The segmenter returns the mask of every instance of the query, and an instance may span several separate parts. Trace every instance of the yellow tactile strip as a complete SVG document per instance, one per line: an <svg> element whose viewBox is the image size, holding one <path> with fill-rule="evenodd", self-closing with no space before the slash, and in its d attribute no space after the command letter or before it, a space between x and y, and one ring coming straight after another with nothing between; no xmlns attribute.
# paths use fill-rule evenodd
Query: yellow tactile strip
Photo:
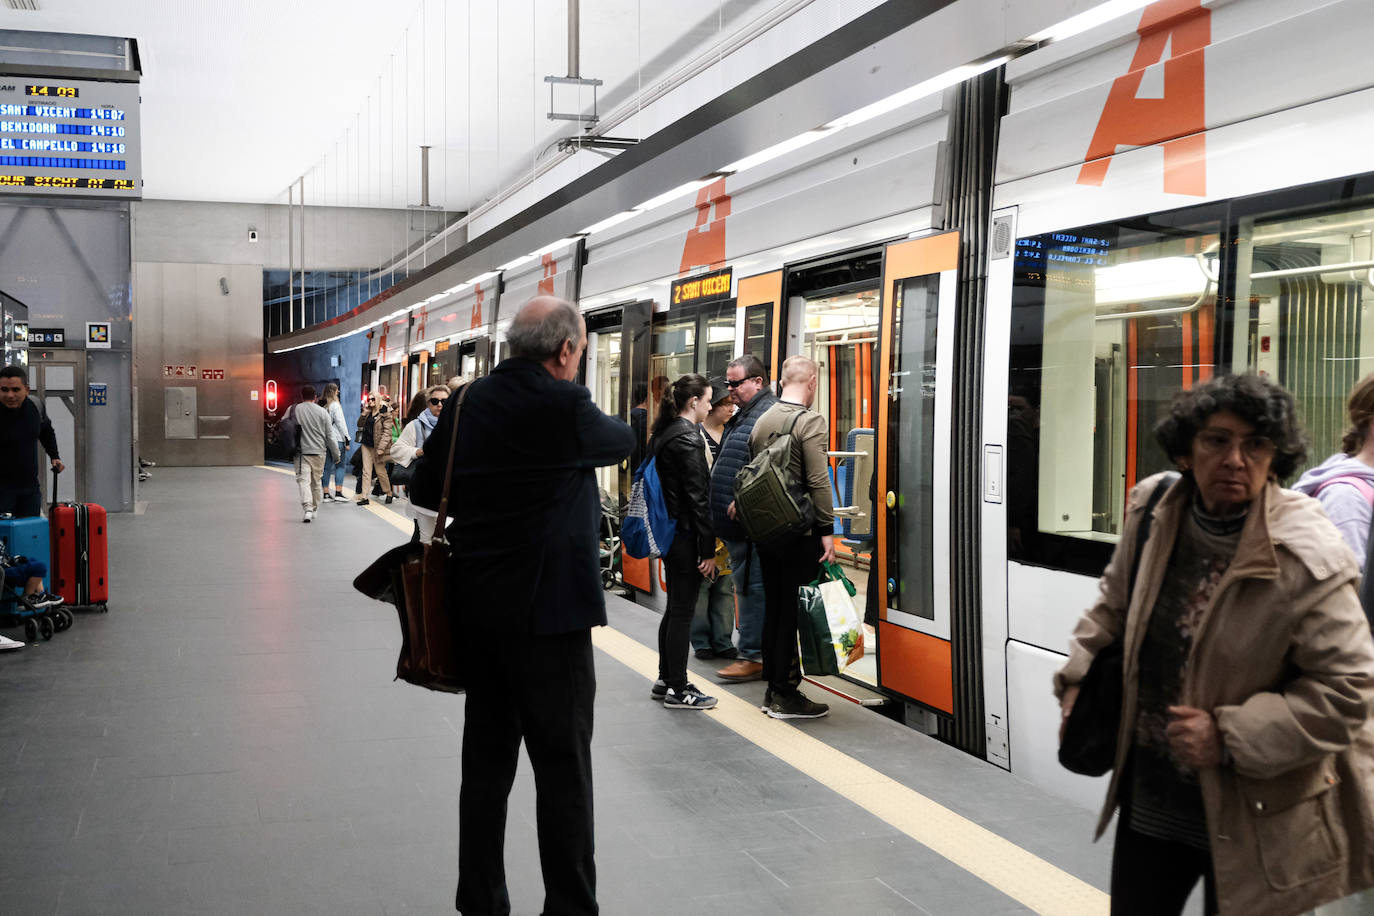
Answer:
<svg viewBox="0 0 1374 916"><path fill-rule="evenodd" d="M1109 895L793 726L761 714L757 706L722 690L717 708L709 713L716 721L883 820L925 846L1035 912L1049 916L1102 916L1109 911ZM593 644L613 658L651 681L657 677L657 653L611 627L593 629Z"/></svg>
<svg viewBox="0 0 1374 916"><path fill-rule="evenodd" d="M718 692L719 705L706 715L823 785L841 795L1033 911L1046 916L1104 916L1110 911L1109 895L794 726L762 715L757 706L725 691ZM609 656L652 682L658 675L657 652L609 626L593 629L593 643ZM410 519L375 502L367 507L376 515L408 535L413 528Z"/></svg>

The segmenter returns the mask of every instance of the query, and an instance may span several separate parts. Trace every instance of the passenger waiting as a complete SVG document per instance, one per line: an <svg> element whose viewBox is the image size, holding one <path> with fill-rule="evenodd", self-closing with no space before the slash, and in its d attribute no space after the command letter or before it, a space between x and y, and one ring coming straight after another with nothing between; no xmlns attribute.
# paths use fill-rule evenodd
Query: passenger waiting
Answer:
<svg viewBox="0 0 1374 916"><path fill-rule="evenodd" d="M735 616L734 579L729 562L729 554L721 538L716 538L715 574L702 583L690 633L691 645L698 659L734 659L739 654L733 643ZM710 380L712 408L700 427L705 446L708 466L713 468L724 434L724 426L736 410L726 380L720 377Z"/></svg>
<svg viewBox="0 0 1374 916"><path fill-rule="evenodd" d="M785 536L776 542L758 545L765 598L763 638L763 677L768 683L763 707L772 718L817 718L827 715L829 706L811 701L798 688L801 680L797 627L797 594L801 586L817 578L819 563L834 561L832 502L827 449L828 431L824 416L809 409L815 398L818 381L817 364L808 357L795 355L784 361L781 374L782 396L757 421L749 437L750 456L756 456L790 424L795 443L791 458L791 477L807 487L814 510L814 525L807 533Z"/></svg>
<svg viewBox="0 0 1374 916"><path fill-rule="evenodd" d="M416 468L415 462L424 455L424 445L433 429L450 393L447 385L436 385L419 396L425 398L426 408L405 427L392 449L392 456L396 465L405 468L412 476ZM423 543L429 543L433 535L437 512L419 505L411 498L410 510L417 526L420 539Z"/></svg>
<svg viewBox="0 0 1374 916"><path fill-rule="evenodd" d="M362 456L362 472L358 505L369 505L374 471L386 497L385 501L388 505L394 501L386 464L393 442L392 434L393 420L389 398L370 395L367 406L360 415L356 430Z"/></svg>
<svg viewBox="0 0 1374 916"><path fill-rule="evenodd" d="M345 471L344 457L347 453L350 444L345 417L339 398L339 385L331 382L325 386L321 404L329 413L331 424L331 433L337 444L340 458L336 461L331 454L327 455L321 480L323 492L323 501L346 501L346 496L342 488ZM333 478L331 495L331 477Z"/></svg>
<svg viewBox="0 0 1374 916"><path fill-rule="evenodd" d="M1200 877L1205 885L1207 913L1294 914L1374 885L1374 719L1374 642L1356 596L1357 564L1336 530L1314 502L1279 486L1305 458L1306 445L1291 394L1264 376L1234 375L1210 380L1176 396L1154 435L1183 476L1158 498L1142 551L1136 551L1143 513L1166 476L1157 474L1133 487L1119 543L1099 583L1099 597L1073 630L1068 661L1053 679L1065 721L1078 698L1080 683L1097 653L1115 642L1124 647L1126 673L1113 771L1097 830L1099 837L1119 807L1111 880L1112 914L1178 914Z"/></svg>
<svg viewBox="0 0 1374 916"><path fill-rule="evenodd" d="M1370 436L1370 425L1374 415L1374 372L1359 381L1349 393L1347 410L1351 426L1343 438L1341 451L1327 458L1319 467L1308 469L1294 485L1293 489L1316 498L1354 553L1362 571L1366 564L1372 508L1374 504L1374 436Z"/></svg>
<svg viewBox="0 0 1374 916"><path fill-rule="evenodd" d="M690 632L703 578L715 579L715 539L709 509L710 481L706 453L698 426L711 410L711 388L700 374L687 374L664 387L648 443L648 456L657 459L656 466L668 515L676 521L676 530L662 564L667 583L666 606L658 631L659 677L651 692L668 709L709 709L718 704L716 698L705 695L686 679Z"/></svg>

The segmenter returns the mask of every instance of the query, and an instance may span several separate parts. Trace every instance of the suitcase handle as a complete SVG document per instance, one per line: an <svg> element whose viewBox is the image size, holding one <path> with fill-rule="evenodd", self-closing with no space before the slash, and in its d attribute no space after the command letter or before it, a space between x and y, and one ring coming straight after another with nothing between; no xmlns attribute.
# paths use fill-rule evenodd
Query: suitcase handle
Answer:
<svg viewBox="0 0 1374 916"><path fill-rule="evenodd" d="M51 498L50 505L50 515L53 508L57 507L58 503L58 491L57 484L60 471L56 467L52 467L52 485L50 494Z"/></svg>

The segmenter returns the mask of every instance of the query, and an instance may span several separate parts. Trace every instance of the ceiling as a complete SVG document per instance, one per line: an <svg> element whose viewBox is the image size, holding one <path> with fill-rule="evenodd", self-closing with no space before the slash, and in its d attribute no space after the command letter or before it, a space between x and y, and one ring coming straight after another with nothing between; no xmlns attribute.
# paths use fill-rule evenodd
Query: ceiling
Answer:
<svg viewBox="0 0 1374 916"><path fill-rule="evenodd" d="M554 142L579 130L573 123L548 120L549 90L542 77L567 74L567 0L259 0L39 0L37 12L0 8L0 28L110 35L137 39L141 59L144 198L285 203L287 185L305 175L307 204L399 207L420 203L419 146L431 145L431 204L455 211L475 207ZM776 5L776 0L584 0L581 4L581 76L603 79L599 101L601 114ZM577 108L576 87L558 87L558 109Z"/></svg>

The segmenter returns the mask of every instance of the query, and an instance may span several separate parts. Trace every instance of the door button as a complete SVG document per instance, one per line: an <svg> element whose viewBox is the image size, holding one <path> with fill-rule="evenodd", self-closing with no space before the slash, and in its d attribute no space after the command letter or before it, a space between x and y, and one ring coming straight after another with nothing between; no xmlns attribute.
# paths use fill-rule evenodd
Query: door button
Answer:
<svg viewBox="0 0 1374 916"><path fill-rule="evenodd" d="M888 491L886 495L886 505L888 509L893 509L896 505L896 494L892 491Z"/></svg>

